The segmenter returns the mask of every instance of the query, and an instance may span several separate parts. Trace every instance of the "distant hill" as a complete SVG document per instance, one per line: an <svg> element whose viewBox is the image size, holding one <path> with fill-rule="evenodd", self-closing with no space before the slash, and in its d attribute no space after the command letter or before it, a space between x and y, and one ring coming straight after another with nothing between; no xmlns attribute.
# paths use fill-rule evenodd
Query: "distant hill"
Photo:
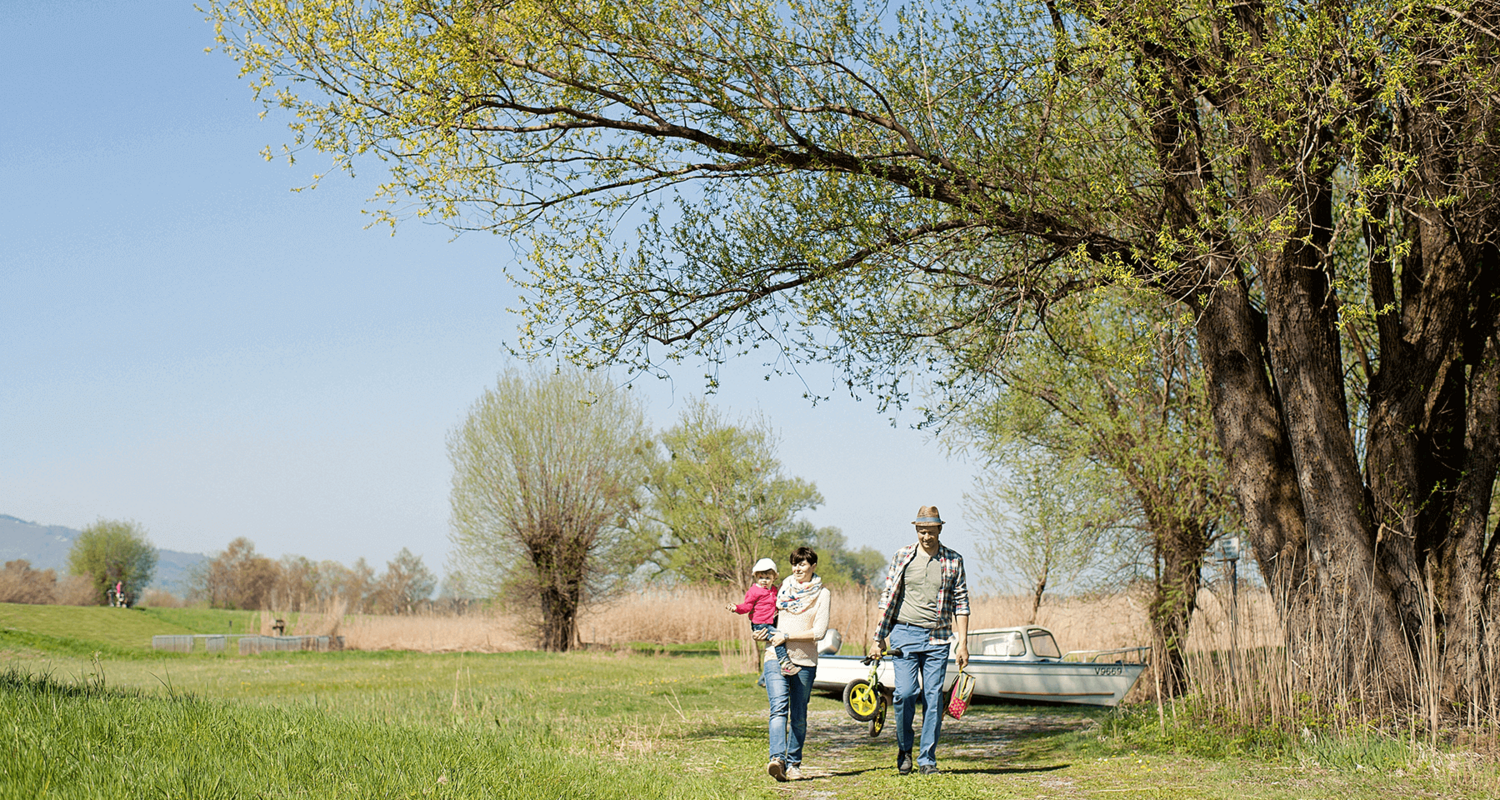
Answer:
<svg viewBox="0 0 1500 800"><path fill-rule="evenodd" d="M60 575L67 573L67 557L80 531L62 526L45 526L0 513L0 564L17 559L26 559L34 569L53 569ZM185 592L189 568L207 559L206 555L162 549L158 549L158 563L151 587L162 589L179 596Z"/></svg>

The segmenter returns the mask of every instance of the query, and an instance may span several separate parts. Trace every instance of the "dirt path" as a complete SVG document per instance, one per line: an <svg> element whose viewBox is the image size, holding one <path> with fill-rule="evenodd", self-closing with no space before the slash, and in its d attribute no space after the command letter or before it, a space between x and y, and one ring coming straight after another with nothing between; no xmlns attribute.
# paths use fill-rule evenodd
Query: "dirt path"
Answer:
<svg viewBox="0 0 1500 800"><path fill-rule="evenodd" d="M838 787L854 778L896 774L894 764L896 752L893 721L888 719L885 729L875 739L868 736L867 725L854 722L842 710L809 713L807 749L804 755L804 780L780 787L784 796L809 800L836 800L840 795ZM944 719L938 764L946 770L961 772L1009 772L1008 766L1020 753L1016 746L1017 739L1041 734L1084 729L1096 724L1086 717L1040 712L1036 713L971 714L959 721Z"/></svg>

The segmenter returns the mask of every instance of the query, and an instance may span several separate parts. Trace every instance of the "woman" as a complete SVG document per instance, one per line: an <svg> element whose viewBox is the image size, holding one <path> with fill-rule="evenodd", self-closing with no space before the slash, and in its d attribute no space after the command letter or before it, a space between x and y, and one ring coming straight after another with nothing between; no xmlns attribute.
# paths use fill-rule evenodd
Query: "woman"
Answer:
<svg viewBox="0 0 1500 800"><path fill-rule="evenodd" d="M817 553L805 546L796 549L789 557L793 573L784 580L778 592L778 634L769 639L771 647L766 647L762 670L770 708L768 773L778 781L801 779L802 751L806 733L807 706L811 693L818 660L818 643L827 631L831 597L816 575ZM799 668L794 674L786 675L774 655L774 646L783 644L791 662Z"/></svg>

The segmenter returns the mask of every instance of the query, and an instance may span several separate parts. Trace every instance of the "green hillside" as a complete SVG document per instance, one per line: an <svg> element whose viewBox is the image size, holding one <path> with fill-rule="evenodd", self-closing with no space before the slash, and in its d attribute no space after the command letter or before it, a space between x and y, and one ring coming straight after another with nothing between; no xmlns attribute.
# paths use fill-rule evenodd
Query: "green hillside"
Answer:
<svg viewBox="0 0 1500 800"><path fill-rule="evenodd" d="M18 646L46 650L85 651L91 648L144 653L151 652L151 636L156 635L253 632L258 619L256 612L192 608L175 609L90 607L47 605L31 605L0 603L0 650Z"/></svg>

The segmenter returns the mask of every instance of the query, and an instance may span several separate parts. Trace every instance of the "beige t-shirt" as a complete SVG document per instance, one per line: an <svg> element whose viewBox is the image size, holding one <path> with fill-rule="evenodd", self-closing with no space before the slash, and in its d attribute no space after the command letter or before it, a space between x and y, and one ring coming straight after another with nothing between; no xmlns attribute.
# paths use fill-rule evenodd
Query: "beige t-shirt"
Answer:
<svg viewBox="0 0 1500 800"><path fill-rule="evenodd" d="M903 595L896 621L930 629L937 625L937 596L941 587L942 575L942 565L919 547L905 569L903 579Z"/></svg>
<svg viewBox="0 0 1500 800"><path fill-rule="evenodd" d="M779 612L776 628L790 638L784 643L789 659L795 664L805 667L815 667L818 662L818 642L827 632L831 599L830 592L825 588L819 592L815 601L800 614L792 614L784 610ZM775 649L768 646L765 650L765 660L775 660ZM811 640L793 640L789 637L800 637L811 633Z"/></svg>

